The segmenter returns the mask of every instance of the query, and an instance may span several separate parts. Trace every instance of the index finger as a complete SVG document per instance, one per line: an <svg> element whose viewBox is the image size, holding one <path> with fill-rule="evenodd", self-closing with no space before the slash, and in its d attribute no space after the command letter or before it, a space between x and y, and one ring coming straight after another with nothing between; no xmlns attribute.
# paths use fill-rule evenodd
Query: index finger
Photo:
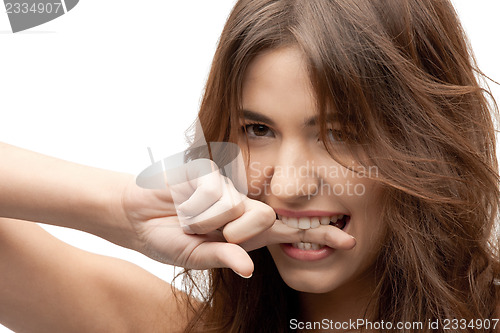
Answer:
<svg viewBox="0 0 500 333"><path fill-rule="evenodd" d="M279 220L275 220L274 225L262 234L240 244L245 250L250 251L272 244L306 242L315 243L328 246L335 249L346 250L352 249L356 244L354 237L353 237L337 227L329 225L322 225L317 228L305 229L297 229L289 227Z"/></svg>

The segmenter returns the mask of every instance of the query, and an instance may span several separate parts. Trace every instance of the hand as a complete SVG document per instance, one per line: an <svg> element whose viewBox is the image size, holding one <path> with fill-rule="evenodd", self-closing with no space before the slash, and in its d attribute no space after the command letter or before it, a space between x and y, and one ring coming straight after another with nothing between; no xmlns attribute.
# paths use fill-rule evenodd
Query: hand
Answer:
<svg viewBox="0 0 500 333"><path fill-rule="evenodd" d="M272 227L268 229L256 236L239 244L247 251L251 251L268 245L283 243L288 243L305 242L316 243L329 246L329 247L341 250L351 250L356 244L356 240L351 236L342 230L334 226L328 225L322 225L316 228L303 230L289 227L279 220L276 220Z"/></svg>
<svg viewBox="0 0 500 333"><path fill-rule="evenodd" d="M258 248L277 243L310 242L324 244L333 248L348 250L355 245L354 239L342 230L332 226L321 226L315 229L303 230L288 227L278 220L272 208L262 202L250 199L236 191L229 180L217 172L204 172L202 178L194 167L186 172L188 182L178 182L179 186L165 190L149 190L138 187L133 179L123 192L122 209L126 218L136 234L137 242L133 248L158 261L187 268L202 269L218 267L229 267L241 276L250 276L253 271L253 264L247 252Z"/></svg>
<svg viewBox="0 0 500 333"><path fill-rule="evenodd" d="M195 204L200 198L204 199L205 208L194 216L196 222L190 225L190 234L183 232L171 190L150 190L141 188L135 184L135 180L131 179L123 191L121 202L121 214L129 223L136 235L136 240L131 247L158 261L187 268L202 269L217 267L229 267L242 276L250 276L253 271L253 264L247 252L237 244L256 236L273 225L275 221L275 213L270 207L258 201L252 200L238 193L227 179L217 172L206 178L191 182L192 192L180 206L187 215L194 214L199 205ZM240 202L236 205L228 204L235 202L235 194ZM214 184L220 184L221 188L214 188ZM211 211L219 214L207 214ZM202 216L209 217L203 220Z"/></svg>

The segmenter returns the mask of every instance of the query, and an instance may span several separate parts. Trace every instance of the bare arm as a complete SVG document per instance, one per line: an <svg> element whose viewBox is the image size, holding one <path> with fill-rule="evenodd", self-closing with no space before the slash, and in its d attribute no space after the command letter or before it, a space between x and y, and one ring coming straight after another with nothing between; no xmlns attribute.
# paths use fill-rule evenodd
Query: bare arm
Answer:
<svg viewBox="0 0 500 333"><path fill-rule="evenodd" d="M0 216L31 221L41 222L86 231L126 247L134 247L134 232L130 225L127 221L117 219L120 210L118 196L133 177L125 174L89 167L47 156L0 142Z"/></svg>
<svg viewBox="0 0 500 333"><path fill-rule="evenodd" d="M302 241L323 242L334 248L349 248L354 246L352 238L333 226L324 226L306 231L290 228L275 219L275 213L270 207L260 202L246 198L243 202L224 213L198 223L199 234L186 234L181 227L169 190L148 190L137 187L133 176L87 167L45 156L0 143L0 217L0 245L0 322L18 332L178 332L187 321L189 314L183 304L178 307L170 285L132 264L124 261L88 253L70 246L56 239L34 223L18 220L23 219L80 229L141 252L163 262L191 268L229 267L245 277L253 272L253 263L245 250L252 250L273 243ZM210 197L208 192L208 199L219 203L219 196Z"/></svg>
<svg viewBox="0 0 500 333"><path fill-rule="evenodd" d="M0 217L47 223L85 231L120 245L143 253L161 262L190 268L201 269L217 267L229 267L242 276L250 276L253 270L253 263L246 251L278 242L296 242L304 239L303 232L292 231L281 228L273 228L276 224L276 215L273 209L264 203L242 196L217 170L203 176L197 175L199 159L186 164L184 171L186 178L182 186L183 193L188 189L186 197L177 203L192 221L189 234L182 228L173 198L174 188L165 183L165 189L157 190L145 189L138 186L133 176L72 163L5 144L0 142ZM350 236L336 228L331 227L333 247L354 246L354 241ZM324 239L327 228L307 231L318 239ZM245 250L239 244L245 244Z"/></svg>
<svg viewBox="0 0 500 333"><path fill-rule="evenodd" d="M171 286L157 277L130 263L120 260L93 254L72 247L56 239L34 223L0 218L0 323L18 332L178 332L186 322L188 315L183 306L178 307Z"/></svg>
<svg viewBox="0 0 500 333"><path fill-rule="evenodd" d="M274 212L268 205L248 200L235 206L226 206L219 214L197 221L197 233L204 235L224 226L224 237L220 232L210 236L186 235L181 227L169 186L157 191L138 187L133 176L81 165L29 151L0 142L0 217L39 222L72 228L88 232L117 244L143 253L161 262L192 268L229 267L240 274L247 276L253 271L253 264L246 251L236 244L252 237L270 228L275 220ZM198 194L210 209L228 201L225 195L213 190L221 187L223 176L217 172L212 176L219 181L214 184L198 184L196 180L188 179L193 192ZM248 224L249 219L254 225Z"/></svg>

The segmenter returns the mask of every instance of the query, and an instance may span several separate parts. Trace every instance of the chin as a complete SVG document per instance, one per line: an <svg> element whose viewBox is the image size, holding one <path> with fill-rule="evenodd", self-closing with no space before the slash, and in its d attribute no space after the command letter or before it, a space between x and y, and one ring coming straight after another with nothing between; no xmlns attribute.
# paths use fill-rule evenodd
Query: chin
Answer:
<svg viewBox="0 0 500 333"><path fill-rule="evenodd" d="M284 282L291 288L295 290L300 292L320 294L330 292L336 289L336 286L334 285L322 283L317 280L315 281L311 281L294 277L289 279L283 278Z"/></svg>
<svg viewBox="0 0 500 333"><path fill-rule="evenodd" d="M291 288L298 291L309 293L327 293L337 289L346 281L348 273L338 267L334 268L326 266L302 267L291 265L285 260L279 260L283 258L273 258L273 259L281 277L285 283Z"/></svg>

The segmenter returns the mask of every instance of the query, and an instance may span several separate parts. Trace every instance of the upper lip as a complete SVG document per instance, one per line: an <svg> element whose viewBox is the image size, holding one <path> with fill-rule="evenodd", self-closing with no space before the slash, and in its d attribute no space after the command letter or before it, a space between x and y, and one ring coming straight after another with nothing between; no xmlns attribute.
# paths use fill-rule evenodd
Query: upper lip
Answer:
<svg viewBox="0 0 500 333"><path fill-rule="evenodd" d="M316 217L324 216L345 215L350 215L340 212L332 212L317 210L294 211L284 209L274 208L276 214L283 216L292 217L313 217L318 216Z"/></svg>

